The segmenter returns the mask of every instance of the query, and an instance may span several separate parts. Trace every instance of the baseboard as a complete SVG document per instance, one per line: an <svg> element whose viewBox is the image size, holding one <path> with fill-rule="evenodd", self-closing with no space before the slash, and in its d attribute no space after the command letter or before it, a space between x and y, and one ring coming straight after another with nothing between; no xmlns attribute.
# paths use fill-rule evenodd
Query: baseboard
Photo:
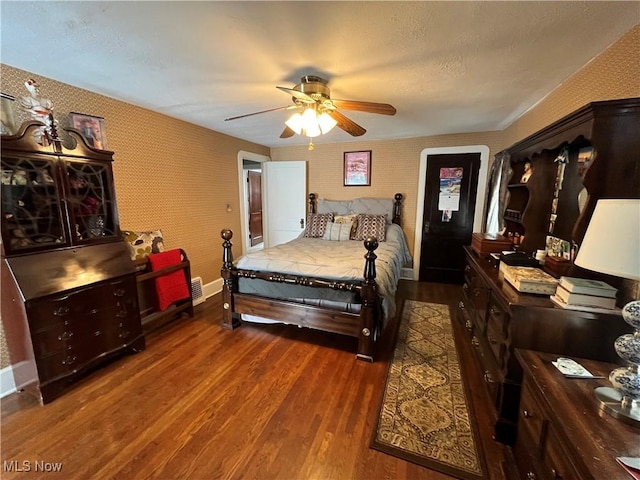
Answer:
<svg viewBox="0 0 640 480"><path fill-rule="evenodd" d="M203 292L205 299L207 299L216 294L222 291L223 283L223 278L218 279L211 282L203 285Z"/></svg>
<svg viewBox="0 0 640 480"><path fill-rule="evenodd" d="M401 279L414 280L414 272L412 267L403 267L402 270L401 275Z"/></svg>
<svg viewBox="0 0 640 480"><path fill-rule="evenodd" d="M0 370L0 399L16 391L16 388L13 375L12 367L8 366Z"/></svg>

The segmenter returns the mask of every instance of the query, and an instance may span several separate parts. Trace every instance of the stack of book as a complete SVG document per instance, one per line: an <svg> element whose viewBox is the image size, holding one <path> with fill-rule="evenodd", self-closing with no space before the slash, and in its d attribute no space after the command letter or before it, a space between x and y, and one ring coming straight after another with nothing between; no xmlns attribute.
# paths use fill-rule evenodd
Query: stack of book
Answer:
<svg viewBox="0 0 640 480"><path fill-rule="evenodd" d="M617 289L602 281L571 277L562 276L558 284L555 294L550 297L553 303L563 308L571 310L579 310L597 312L612 312L616 310L616 297Z"/></svg>

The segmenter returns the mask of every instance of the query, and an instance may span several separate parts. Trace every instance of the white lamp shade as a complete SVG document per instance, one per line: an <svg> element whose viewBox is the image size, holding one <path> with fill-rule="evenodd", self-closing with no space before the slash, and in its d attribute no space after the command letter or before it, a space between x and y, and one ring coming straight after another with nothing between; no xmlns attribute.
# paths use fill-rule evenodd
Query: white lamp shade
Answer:
<svg viewBox="0 0 640 480"><path fill-rule="evenodd" d="M575 264L583 268L597 272L634 280L640 280L640 199L601 199L597 203L578 253Z"/></svg>

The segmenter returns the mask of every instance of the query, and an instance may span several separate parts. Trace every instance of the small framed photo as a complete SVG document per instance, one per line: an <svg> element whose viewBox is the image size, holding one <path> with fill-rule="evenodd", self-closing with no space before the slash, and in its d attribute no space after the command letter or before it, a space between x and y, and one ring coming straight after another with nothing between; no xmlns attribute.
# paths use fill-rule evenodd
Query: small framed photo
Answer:
<svg viewBox="0 0 640 480"><path fill-rule="evenodd" d="M70 112L70 123L72 127L80 132L86 140L88 144L94 148L103 150L107 149L106 132L104 118L74 112Z"/></svg>
<svg viewBox="0 0 640 480"><path fill-rule="evenodd" d="M17 129L14 112L14 104L15 98L12 96L4 93L0 93L0 134L5 135L12 135L17 133Z"/></svg>
<svg viewBox="0 0 640 480"><path fill-rule="evenodd" d="M344 186L371 186L371 150L367 151L347 152L344 153Z"/></svg>

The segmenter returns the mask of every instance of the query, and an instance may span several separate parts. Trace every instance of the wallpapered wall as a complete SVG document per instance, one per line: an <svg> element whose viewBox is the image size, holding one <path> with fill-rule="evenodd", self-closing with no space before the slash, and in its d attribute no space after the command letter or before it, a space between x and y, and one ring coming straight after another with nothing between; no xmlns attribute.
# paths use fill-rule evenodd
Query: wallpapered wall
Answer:
<svg viewBox="0 0 640 480"><path fill-rule="evenodd" d="M36 79L40 87L40 95L53 101L55 117L62 126L68 126L67 114L71 111L105 117L108 148L114 151L114 174L121 229L148 230L162 229L166 248L184 248L192 263L192 276L201 276L206 284L218 278L222 261L220 231L227 227L239 232L237 156L239 149L268 156L268 148L225 135L110 98L5 65L0 65L1 90L16 97L28 95L23 83L30 78ZM8 365L3 331L0 331L0 343L1 351L0 368ZM232 203L232 212L227 214L226 203Z"/></svg>
<svg viewBox="0 0 640 480"><path fill-rule="evenodd" d="M436 136L377 142L368 142L364 139L357 142L327 145L317 144L313 151L308 151L306 147L278 147L271 150L272 160L307 160L309 172L309 190L322 198L339 200L358 197L391 197L398 191L405 195L403 210L403 227L413 252L420 152L426 148L485 144L491 149L491 160L496 153L592 101L636 97L640 96L640 26L636 26L581 70L550 93L546 98L503 131ZM344 187L342 179L343 171L343 151L372 150L372 182L370 187ZM484 208L483 204L475 208Z"/></svg>
<svg viewBox="0 0 640 480"><path fill-rule="evenodd" d="M387 141L361 141L336 144L316 144L315 149L310 152L306 146L272 148L271 153L272 160L307 160L309 182L308 190L325 199L340 200L362 197L372 197L393 198L395 193L403 193L402 225L410 248L413 253L416 219L420 152L426 148L475 145L487 145L494 153L500 147L501 132L483 132L425 137ZM358 150L372 150L371 187L343 187L343 152ZM475 207L482 209L482 204Z"/></svg>
<svg viewBox="0 0 640 480"><path fill-rule="evenodd" d="M2 92L18 96L27 94L22 82L31 77L38 79L42 95L53 100L57 119L63 120L70 110L106 118L108 145L115 153L114 171L121 224L124 229L145 230L162 228L167 248L183 247L191 258L193 276L202 276L205 283L218 278L221 263L220 230L227 226L239 232L237 161L237 152L242 150L268 155L269 149L177 120L100 95L1 64ZM420 151L426 148L483 144L489 146L492 156L497 152L591 101L640 96L640 26L636 26L579 72L550 93L545 99L502 132L488 132L369 142L365 139L355 142L325 145L319 144L310 152L305 146L274 148L270 153L273 160L308 160L309 190L324 198L341 199L360 197L390 197L398 191L406 195L403 211L404 225L408 240L413 250ZM372 187L342 187L343 151L372 150ZM0 331L0 369L9 365L3 331ZM229 201L233 207L232 214L225 211Z"/></svg>

